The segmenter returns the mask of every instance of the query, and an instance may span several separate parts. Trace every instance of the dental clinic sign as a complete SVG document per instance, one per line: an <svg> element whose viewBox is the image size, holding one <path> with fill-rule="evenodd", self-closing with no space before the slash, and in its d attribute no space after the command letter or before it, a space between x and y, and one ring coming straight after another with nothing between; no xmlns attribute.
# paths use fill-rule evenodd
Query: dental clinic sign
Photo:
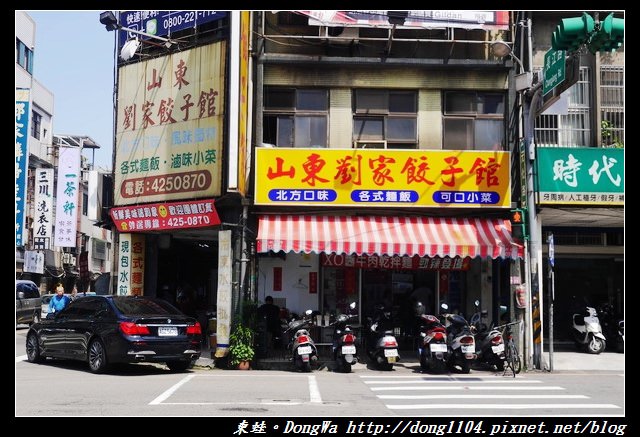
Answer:
<svg viewBox="0 0 640 437"><path fill-rule="evenodd" d="M538 147L538 187L541 204L572 204L595 205L624 205L624 149L596 148L550 148Z"/></svg>

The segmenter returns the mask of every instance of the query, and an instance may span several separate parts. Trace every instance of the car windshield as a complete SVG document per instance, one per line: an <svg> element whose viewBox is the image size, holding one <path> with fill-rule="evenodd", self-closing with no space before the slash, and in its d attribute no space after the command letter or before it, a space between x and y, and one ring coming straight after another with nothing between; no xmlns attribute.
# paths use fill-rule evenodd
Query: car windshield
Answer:
<svg viewBox="0 0 640 437"><path fill-rule="evenodd" d="M180 311L168 303L162 300L145 298L143 299L127 297L114 297L113 302L117 309L126 316L135 315L177 315L181 314Z"/></svg>

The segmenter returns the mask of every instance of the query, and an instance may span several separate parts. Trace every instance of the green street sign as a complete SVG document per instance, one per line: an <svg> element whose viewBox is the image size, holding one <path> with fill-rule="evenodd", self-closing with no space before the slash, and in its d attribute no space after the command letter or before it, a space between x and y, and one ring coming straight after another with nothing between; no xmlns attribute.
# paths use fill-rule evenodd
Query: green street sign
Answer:
<svg viewBox="0 0 640 437"><path fill-rule="evenodd" d="M543 88L543 95L548 93L565 80L565 50L558 50L550 49L545 55L545 60L543 72L544 77Z"/></svg>

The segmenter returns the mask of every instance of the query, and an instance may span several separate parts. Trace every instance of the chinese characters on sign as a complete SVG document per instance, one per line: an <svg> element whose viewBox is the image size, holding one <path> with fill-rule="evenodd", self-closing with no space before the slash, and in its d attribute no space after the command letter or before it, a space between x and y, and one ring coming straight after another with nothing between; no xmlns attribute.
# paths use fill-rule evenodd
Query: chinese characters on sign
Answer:
<svg viewBox="0 0 640 437"><path fill-rule="evenodd" d="M538 150L540 199L540 203L557 204L591 204L624 205L624 149L583 148L539 148Z"/></svg>
<svg viewBox="0 0 640 437"><path fill-rule="evenodd" d="M35 182L36 186L35 197L35 215L33 223L33 239L34 249L40 250L51 249L53 210L54 169L48 168L40 168L35 171Z"/></svg>
<svg viewBox="0 0 640 437"><path fill-rule="evenodd" d="M115 205L125 205L146 202L219 195L221 190L221 152L225 94L224 81L226 42L212 44L119 68L119 93L116 140Z"/></svg>
<svg viewBox="0 0 640 437"><path fill-rule="evenodd" d="M359 206L411 206L510 207L510 161L508 152L423 150L309 149L257 148L256 153L256 204Z"/></svg>
<svg viewBox="0 0 640 437"><path fill-rule="evenodd" d="M120 234L120 240L118 258L118 268L117 295L142 295L144 290L144 275L145 253L145 236L136 234Z"/></svg>
<svg viewBox="0 0 640 437"><path fill-rule="evenodd" d="M28 148L30 105L30 93L28 89L16 89L16 104L15 121L16 125L15 138L15 168L16 186L15 190L16 240L16 247L23 246L27 238L26 231L24 228L25 220L27 178L27 169L29 152Z"/></svg>
<svg viewBox="0 0 640 437"><path fill-rule="evenodd" d="M470 257L431 257L410 256L406 255L402 256L395 255L391 256L387 255L365 255L326 253L321 253L321 265L328 267L349 267L363 269L382 269L405 270L469 270Z"/></svg>
<svg viewBox="0 0 640 437"><path fill-rule="evenodd" d="M80 171L80 156L81 152L80 148L72 147L59 147L58 184L57 182L55 237L55 246L62 247L76 247L77 242L76 239L79 190Z"/></svg>
<svg viewBox="0 0 640 437"><path fill-rule="evenodd" d="M214 199L200 200L166 203L158 203L135 206L115 207L110 210L110 214L119 232L140 232L170 229L180 229L212 226L220 224L220 220L214 205Z"/></svg>
<svg viewBox="0 0 640 437"><path fill-rule="evenodd" d="M229 339L232 313L231 308L232 293L231 284L232 273L231 250L231 231L226 230L218 232L218 243L219 247L218 256L218 281L217 304L217 347L215 355L218 358L227 356L229 347Z"/></svg>
<svg viewBox="0 0 640 437"><path fill-rule="evenodd" d="M119 249L117 262L118 263L117 295L129 295L131 288L131 246L132 234L120 234Z"/></svg>

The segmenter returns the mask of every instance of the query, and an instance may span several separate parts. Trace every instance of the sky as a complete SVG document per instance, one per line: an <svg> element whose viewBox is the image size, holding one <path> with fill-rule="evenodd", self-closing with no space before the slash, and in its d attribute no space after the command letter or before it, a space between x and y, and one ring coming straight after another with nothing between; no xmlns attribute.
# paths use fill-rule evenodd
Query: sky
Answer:
<svg viewBox="0 0 640 437"><path fill-rule="evenodd" d="M95 166L110 170L112 166L113 130L114 39L116 32L108 32L99 21L99 15L102 10L94 11L26 11L36 23L36 34L33 77L54 94L53 134L88 135L101 147L95 151ZM91 162L94 155L90 149L83 153Z"/></svg>

